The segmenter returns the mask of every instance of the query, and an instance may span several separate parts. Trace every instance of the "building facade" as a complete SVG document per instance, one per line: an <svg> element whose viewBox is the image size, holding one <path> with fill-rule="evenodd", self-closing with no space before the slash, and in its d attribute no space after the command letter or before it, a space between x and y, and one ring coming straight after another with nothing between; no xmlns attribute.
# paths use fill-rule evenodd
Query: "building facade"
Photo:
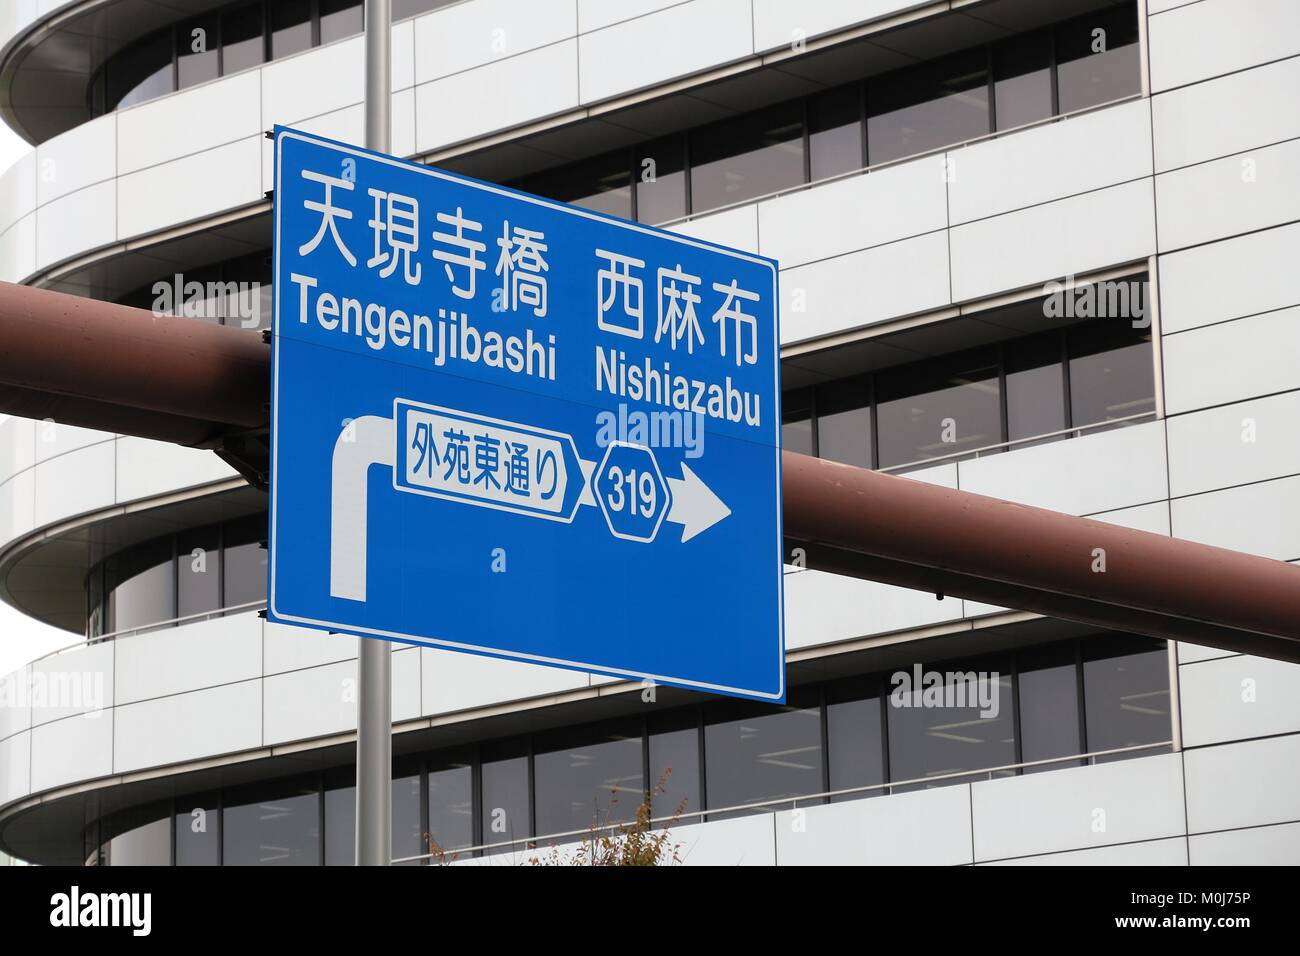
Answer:
<svg viewBox="0 0 1300 956"><path fill-rule="evenodd" d="M396 154L773 257L781 264L784 443L795 450L992 496L1300 563L1300 285L1300 5L1289 0L462 0L395 0L392 108ZM835 576L787 556L788 704L776 708L554 669L393 645L394 856L419 862L503 862L575 840L592 825L630 820L648 790L685 863L1300 863L1300 667ZM69 632L69 647L0 680L0 852L38 863L313 864L351 862L356 640L265 623L266 499L209 452L14 418L0 425L0 598ZM360 0L17 0L0 11L0 114L35 147L0 180L0 278L252 329L270 323L270 127L283 123L354 143L363 140Z"/></svg>

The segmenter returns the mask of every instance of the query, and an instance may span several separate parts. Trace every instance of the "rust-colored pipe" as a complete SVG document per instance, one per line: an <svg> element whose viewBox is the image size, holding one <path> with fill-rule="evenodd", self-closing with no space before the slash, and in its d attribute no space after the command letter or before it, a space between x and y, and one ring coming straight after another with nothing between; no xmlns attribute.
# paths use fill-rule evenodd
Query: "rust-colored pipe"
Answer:
<svg viewBox="0 0 1300 956"><path fill-rule="evenodd" d="M788 545L805 548L808 567L1034 612L1094 625L1300 662L1300 567L786 452L783 456L784 522ZM257 332L210 325L190 319L157 318L147 312L43 290L0 284L0 410L185 444L203 444L267 425L270 352Z"/></svg>
<svg viewBox="0 0 1300 956"><path fill-rule="evenodd" d="M0 384L32 392L65 396L103 405L120 406L165 416L248 429L266 425L269 387L267 351L258 336L191 319L154 315L148 311L25 286L0 282Z"/></svg>
<svg viewBox="0 0 1300 956"><path fill-rule="evenodd" d="M783 453L784 529L789 547L804 547L809 567L1102 626L1300 662L1300 568L1283 562L1117 526L792 453Z"/></svg>

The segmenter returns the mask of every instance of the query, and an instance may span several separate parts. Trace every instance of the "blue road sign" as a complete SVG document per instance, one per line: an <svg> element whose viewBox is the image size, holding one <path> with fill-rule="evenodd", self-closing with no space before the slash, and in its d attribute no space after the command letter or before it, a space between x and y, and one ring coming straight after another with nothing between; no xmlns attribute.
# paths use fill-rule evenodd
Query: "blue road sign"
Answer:
<svg viewBox="0 0 1300 956"><path fill-rule="evenodd" d="M290 130L275 133L275 257L269 620L768 700L784 701L777 268L770 260Z"/></svg>

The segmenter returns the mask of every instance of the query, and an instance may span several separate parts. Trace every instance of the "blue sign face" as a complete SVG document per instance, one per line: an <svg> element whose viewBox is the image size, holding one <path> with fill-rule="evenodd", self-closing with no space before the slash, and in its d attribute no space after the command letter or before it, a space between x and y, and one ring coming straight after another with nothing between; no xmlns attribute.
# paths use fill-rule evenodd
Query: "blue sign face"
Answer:
<svg viewBox="0 0 1300 956"><path fill-rule="evenodd" d="M784 698L777 267L773 261L289 130L275 131L275 281L269 596L269 620L781 702Z"/></svg>

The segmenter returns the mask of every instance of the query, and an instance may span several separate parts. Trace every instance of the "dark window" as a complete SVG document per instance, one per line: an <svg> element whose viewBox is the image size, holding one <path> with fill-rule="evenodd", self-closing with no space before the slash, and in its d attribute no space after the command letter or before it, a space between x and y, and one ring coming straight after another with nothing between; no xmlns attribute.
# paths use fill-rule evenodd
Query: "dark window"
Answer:
<svg viewBox="0 0 1300 956"><path fill-rule="evenodd" d="M215 610L221 607L221 553L218 528L212 527L181 534L177 539L177 617L183 617Z"/></svg>
<svg viewBox="0 0 1300 956"><path fill-rule="evenodd" d="M493 844L523 840L532 836L529 799L529 762L526 742L500 742L483 746L481 770L481 796L482 844Z"/></svg>
<svg viewBox="0 0 1300 956"><path fill-rule="evenodd" d="M782 445L783 449L811 456L814 452L811 413L811 389L795 389L782 394L781 400L782 410Z"/></svg>
<svg viewBox="0 0 1300 956"><path fill-rule="evenodd" d="M164 31L136 44L127 55L118 56L109 64L107 77L108 87L108 102L111 108L121 109L174 91L173 46L171 31Z"/></svg>
<svg viewBox="0 0 1300 956"><path fill-rule="evenodd" d="M642 146L635 153L634 173L636 180L637 219L643 223L658 224L677 219L686 214L685 140L682 135L663 138Z"/></svg>
<svg viewBox="0 0 1300 956"><path fill-rule="evenodd" d="M320 43L325 44L361 33L364 27L363 5L361 0L320 0Z"/></svg>
<svg viewBox="0 0 1300 956"><path fill-rule="evenodd" d="M138 546L108 560L106 567L106 585L109 591L109 632L122 631L174 618L172 544L170 537Z"/></svg>
<svg viewBox="0 0 1300 956"><path fill-rule="evenodd" d="M563 202L571 203L600 212L627 218L631 216L631 189L627 150L620 150L554 170L550 170L527 177L515 184L521 190Z"/></svg>
<svg viewBox="0 0 1300 956"><path fill-rule="evenodd" d="M222 24L222 74L231 74L263 64L265 58L263 12L262 5L258 3L223 14Z"/></svg>
<svg viewBox="0 0 1300 956"><path fill-rule="evenodd" d="M1081 752L1082 744L1079 713L1077 642L1069 641L1021 651L1018 655L1018 703L1020 710L1021 744L1021 761L1028 762L1056 758ZM1049 764L1041 768L1027 768L1027 772L1078 765L1078 761Z"/></svg>
<svg viewBox="0 0 1300 956"><path fill-rule="evenodd" d="M722 808L791 798L823 791L821 712L816 704L792 692L788 706L754 705L720 703L706 707L706 788L710 807ZM718 815L710 813L709 819L718 819Z"/></svg>
<svg viewBox="0 0 1300 956"><path fill-rule="evenodd" d="M916 780L1017 763L1014 728L1015 709L1010 674L1005 661L995 658L963 663L922 666L919 688L915 669L897 671L889 676L887 713L890 776L892 780Z"/></svg>
<svg viewBox="0 0 1300 956"><path fill-rule="evenodd" d="M420 774L418 770L412 772L409 768L392 780L391 805L391 827L392 855L394 859L417 856L431 852L425 841L422 819Z"/></svg>
<svg viewBox="0 0 1300 956"><path fill-rule="evenodd" d="M869 156L872 166L984 135L990 132L989 119L987 53L980 48L901 70L868 81L867 91Z"/></svg>
<svg viewBox="0 0 1300 956"><path fill-rule="evenodd" d="M699 212L747 200L804 182L803 129L801 103L795 101L763 109L692 131L690 140L692 212Z"/></svg>
<svg viewBox="0 0 1300 956"><path fill-rule="evenodd" d="M331 774L324 791L324 863L328 866L349 866L355 864L355 769L349 768Z"/></svg>
<svg viewBox="0 0 1300 956"><path fill-rule="evenodd" d="M1084 640L1083 678L1088 752L1095 752L1166 741L1170 739L1171 727L1167 644L1163 641L1118 634L1110 634Z"/></svg>
<svg viewBox="0 0 1300 956"><path fill-rule="evenodd" d="M111 866L150 866L169 865L171 861L171 821L169 805L154 805L133 809L114 815L102 828L101 837L114 834L103 842L102 863Z"/></svg>
<svg viewBox="0 0 1300 956"><path fill-rule="evenodd" d="M1075 427L1154 412L1154 373L1149 334L1132 329L1127 320L1105 319L1069 329L1069 366L1072 422Z"/></svg>
<svg viewBox="0 0 1300 956"><path fill-rule="evenodd" d="M1066 427L1062 348L1060 334L1054 332L1008 343L1004 352L1006 367L1005 377L1008 433L1007 440L1014 441L1058 432Z"/></svg>
<svg viewBox="0 0 1300 956"><path fill-rule="evenodd" d="M428 772L429 835L433 845L422 852L455 851L474 844L473 788L473 765L467 756L455 757L439 757L432 763Z"/></svg>
<svg viewBox="0 0 1300 956"><path fill-rule="evenodd" d="M1080 17L1056 28L1056 51L1060 112L1066 113L1103 103L1135 93L1140 89L1140 70L1136 6L1131 4L1121 7L1113 7Z"/></svg>
<svg viewBox="0 0 1300 956"><path fill-rule="evenodd" d="M833 176L863 168L862 107L861 86L856 84L826 92L808 99L809 147L810 179L815 182Z"/></svg>
<svg viewBox="0 0 1300 956"><path fill-rule="evenodd" d="M262 545L266 535L266 515L259 515L229 524L226 529L223 559L224 584L225 588L223 606L232 607L265 599L267 582L267 551Z"/></svg>
<svg viewBox="0 0 1300 956"><path fill-rule="evenodd" d="M1006 130L1038 121L1053 115L1051 60L1051 35L1046 30L1003 40L994 45L995 116L998 130Z"/></svg>
<svg viewBox="0 0 1300 956"><path fill-rule="evenodd" d="M818 387L816 400L818 453L823 458L867 468L873 467L870 396L870 379L866 376L841 380Z"/></svg>
<svg viewBox="0 0 1300 956"><path fill-rule="evenodd" d="M182 866L217 865L220 861L220 813L218 801L214 793L195 800L185 800L177 802L175 820L175 863Z"/></svg>
<svg viewBox="0 0 1300 956"><path fill-rule="evenodd" d="M320 865L320 820L319 793L314 785L276 784L232 791L228 796L223 814L222 830L223 860L226 865Z"/></svg>
<svg viewBox="0 0 1300 956"><path fill-rule="evenodd" d="M660 716L651 719L649 731L649 757L650 775L646 788L651 791L652 818L671 818L675 815L701 811L699 733L696 709L692 708L679 713ZM682 823L693 823L699 818L685 818Z"/></svg>
<svg viewBox="0 0 1300 956"><path fill-rule="evenodd" d="M184 24L176 31L178 88L184 89L216 78L219 74L219 21L217 15L207 15Z"/></svg>
<svg viewBox="0 0 1300 956"><path fill-rule="evenodd" d="M312 46L311 0L277 0L269 7L271 34L271 59L277 59L307 50Z"/></svg>
<svg viewBox="0 0 1300 956"><path fill-rule="evenodd" d="M836 682L828 685L826 712L830 785L832 791L863 787L884 783L885 778L880 681L873 676ZM883 794L883 790L842 795L832 800L844 800Z"/></svg>
<svg viewBox="0 0 1300 956"><path fill-rule="evenodd" d="M634 819L644 794L642 740L638 723L619 723L614 725L578 728L539 735L535 742L534 770L537 832L541 834L586 830L594 826Z"/></svg>
<svg viewBox="0 0 1300 956"><path fill-rule="evenodd" d="M877 419L880 468L952 455L967 450L997 444L1002 441L1001 409L997 356L988 350L977 350L949 358L882 372L877 377Z"/></svg>
<svg viewBox="0 0 1300 956"><path fill-rule="evenodd" d="M426 13L458 1L459 0L392 0L392 18L394 22Z"/></svg>

